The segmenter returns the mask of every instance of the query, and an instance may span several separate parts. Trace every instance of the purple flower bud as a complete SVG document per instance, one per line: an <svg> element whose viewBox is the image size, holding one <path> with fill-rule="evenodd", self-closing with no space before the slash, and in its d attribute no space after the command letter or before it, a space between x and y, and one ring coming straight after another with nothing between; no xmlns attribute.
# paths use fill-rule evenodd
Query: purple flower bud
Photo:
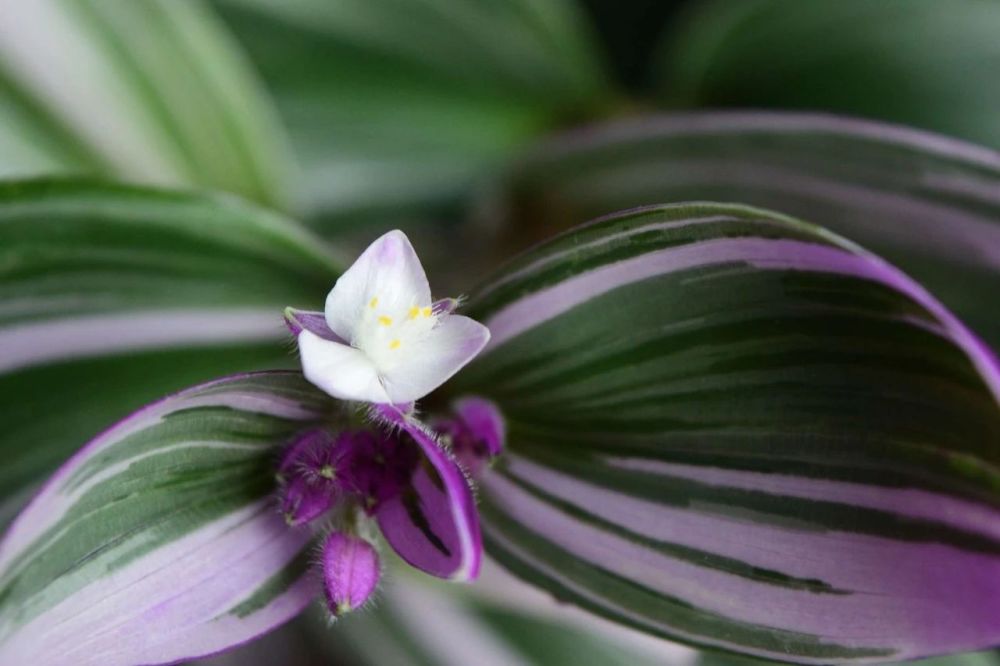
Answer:
<svg viewBox="0 0 1000 666"><path fill-rule="evenodd" d="M278 472L281 509L288 524L294 526L304 524L321 516L331 509L343 490L341 475L344 470L344 461L349 449L345 442L349 441L349 436L341 435L335 438L324 430L316 429L301 434L290 444L282 458Z"/></svg>
<svg viewBox="0 0 1000 666"><path fill-rule="evenodd" d="M435 429L450 441L452 452L465 469L473 476L477 476L488 461L502 452L505 438L505 423L499 410L493 403L481 398L469 397L457 401L454 405L455 418L438 420L434 425Z"/></svg>
<svg viewBox="0 0 1000 666"><path fill-rule="evenodd" d="M283 485L280 492L281 510L288 525L293 526L301 525L320 517L332 508L337 496L336 489L325 483L318 483L305 477L301 474L295 474Z"/></svg>
<svg viewBox="0 0 1000 666"><path fill-rule="evenodd" d="M380 575L379 558L373 546L359 537L333 532L327 538L324 544L322 554L322 564L325 596L330 612L335 616L340 616L361 606L371 597L377 585Z"/></svg>

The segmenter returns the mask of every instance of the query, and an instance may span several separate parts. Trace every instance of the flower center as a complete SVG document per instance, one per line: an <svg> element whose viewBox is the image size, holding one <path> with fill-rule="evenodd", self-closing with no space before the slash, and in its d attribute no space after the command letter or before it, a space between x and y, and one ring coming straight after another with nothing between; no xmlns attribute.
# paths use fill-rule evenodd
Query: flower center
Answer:
<svg viewBox="0 0 1000 666"><path fill-rule="evenodd" d="M360 324L356 329L354 338L350 341L352 346L364 352L380 372L388 372L403 360L418 352L417 345L436 325L438 318L430 304L394 301L376 295L370 299L362 314Z"/></svg>

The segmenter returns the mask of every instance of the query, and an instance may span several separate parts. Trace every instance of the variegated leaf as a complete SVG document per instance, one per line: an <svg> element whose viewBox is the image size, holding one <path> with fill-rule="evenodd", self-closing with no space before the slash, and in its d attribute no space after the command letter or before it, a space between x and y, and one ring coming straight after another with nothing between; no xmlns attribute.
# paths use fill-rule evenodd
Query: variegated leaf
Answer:
<svg viewBox="0 0 1000 666"><path fill-rule="evenodd" d="M294 365L281 316L284 306L319 302L337 276L337 264L317 240L291 222L232 198L68 181L29 181L0 184L0 411L3 415L0 448L4 462L0 472L0 494L7 495L38 481L101 428L162 394L223 374L256 368Z"/></svg>
<svg viewBox="0 0 1000 666"><path fill-rule="evenodd" d="M694 113L664 115L588 128L561 136L535 149L510 175L504 195L508 224L539 239L597 216L641 205L697 200L732 202L767 207L818 223L876 252L918 280L996 348L1000 348L1000 311L991 295L1000 290L1000 153L940 136L890 125L824 115L787 113Z"/></svg>
<svg viewBox="0 0 1000 666"><path fill-rule="evenodd" d="M683 641L783 660L811 663L889 661L990 646L1000 641L1000 375L995 357L963 324L910 278L875 256L825 231L763 210L716 204L659 206L614 216L574 230L520 257L471 298L466 312L489 326L494 336L483 354L458 376L455 390L479 393L495 400L508 419L509 451L481 484L486 548L512 571L561 598L638 629Z"/></svg>
<svg viewBox="0 0 1000 666"><path fill-rule="evenodd" d="M283 134L266 97L226 28L200 0L173 2L169 0L35 0L28 2L3 2L3 20L0 24L0 148L0 174L19 177L52 173L98 174L128 181L168 185L192 185L235 193L280 208L291 204L291 168Z"/></svg>
<svg viewBox="0 0 1000 666"><path fill-rule="evenodd" d="M171 663L218 651L246 641L286 621L302 610L319 589L308 573L310 531L285 526L272 497L276 448L298 431L329 416L335 405L294 373L273 372L233 376L189 389L143 408L95 438L54 474L0 541L0 664L126 666Z"/></svg>

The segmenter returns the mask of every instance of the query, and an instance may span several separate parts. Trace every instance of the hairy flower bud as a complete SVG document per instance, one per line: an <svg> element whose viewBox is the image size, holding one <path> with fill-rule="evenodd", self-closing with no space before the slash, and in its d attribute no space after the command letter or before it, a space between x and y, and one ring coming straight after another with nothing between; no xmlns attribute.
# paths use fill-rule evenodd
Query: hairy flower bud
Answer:
<svg viewBox="0 0 1000 666"><path fill-rule="evenodd" d="M300 474L295 474L283 486L280 493L281 511L290 526L302 525L318 518L332 508L336 498L336 493L325 484L313 481Z"/></svg>
<svg viewBox="0 0 1000 666"><path fill-rule="evenodd" d="M467 397L458 401L453 405L454 417L437 421L433 424L436 431L447 440L455 457L470 474L477 477L488 462L503 451L505 436L505 423L500 411L492 402L476 397Z"/></svg>
<svg viewBox="0 0 1000 666"><path fill-rule="evenodd" d="M315 429L301 434L288 447L279 466L278 478L281 485L279 495L282 512L288 524L294 526L301 525L320 517L332 508L342 491L340 476L348 438L342 435L336 439L325 430Z"/></svg>
<svg viewBox="0 0 1000 666"><path fill-rule="evenodd" d="M329 610L336 617L356 609L361 606L371 597L379 581L380 573L379 559L375 549L369 542L356 536L333 532L327 538L324 544L322 554L322 565L325 596Z"/></svg>

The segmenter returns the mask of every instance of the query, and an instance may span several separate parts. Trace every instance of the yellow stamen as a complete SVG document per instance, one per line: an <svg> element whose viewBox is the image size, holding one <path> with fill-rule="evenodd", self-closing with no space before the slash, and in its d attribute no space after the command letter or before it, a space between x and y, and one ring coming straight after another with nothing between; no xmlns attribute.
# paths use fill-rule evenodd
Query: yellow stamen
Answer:
<svg viewBox="0 0 1000 666"><path fill-rule="evenodd" d="M374 297L370 300L369 305L369 307L374 309L377 305L379 300L378 297Z"/></svg>
<svg viewBox="0 0 1000 666"><path fill-rule="evenodd" d="M423 317L428 317L430 316L432 312L432 308L429 306L422 308L421 313Z"/></svg>
<svg viewBox="0 0 1000 666"><path fill-rule="evenodd" d="M420 307L414 306L409 309L408 314L408 319L415 319L421 311Z"/></svg>
<svg viewBox="0 0 1000 666"><path fill-rule="evenodd" d="M380 315L378 319L379 324L386 326L390 326L392 324L392 320L390 316Z"/></svg>
<svg viewBox="0 0 1000 666"><path fill-rule="evenodd" d="M399 348L401 346L401 342L399 339L395 339L390 342L389 347L389 348L394 350Z"/></svg>

